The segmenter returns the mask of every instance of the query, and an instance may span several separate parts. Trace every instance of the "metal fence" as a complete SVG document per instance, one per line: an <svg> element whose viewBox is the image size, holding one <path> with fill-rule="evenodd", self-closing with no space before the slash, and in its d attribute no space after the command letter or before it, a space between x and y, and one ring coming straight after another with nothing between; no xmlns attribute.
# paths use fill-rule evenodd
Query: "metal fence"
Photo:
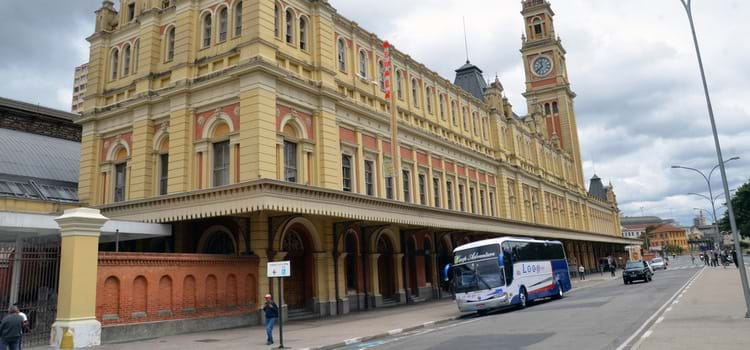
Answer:
<svg viewBox="0 0 750 350"><path fill-rule="evenodd" d="M60 242L59 237L35 237L20 240L16 242L0 242L0 314L5 315L11 305L17 305L28 317L29 327L23 338L23 346L47 345L49 341L50 331L56 315L60 251Z"/></svg>

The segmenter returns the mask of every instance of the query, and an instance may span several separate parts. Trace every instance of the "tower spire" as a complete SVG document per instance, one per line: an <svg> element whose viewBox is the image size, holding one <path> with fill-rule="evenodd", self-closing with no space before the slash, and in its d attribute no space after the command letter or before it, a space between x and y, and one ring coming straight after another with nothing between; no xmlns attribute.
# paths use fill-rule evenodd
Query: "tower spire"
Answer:
<svg viewBox="0 0 750 350"><path fill-rule="evenodd" d="M466 59L466 63L470 63L468 45L467 34L465 22L465 17L462 17L464 34L465 48Z"/></svg>

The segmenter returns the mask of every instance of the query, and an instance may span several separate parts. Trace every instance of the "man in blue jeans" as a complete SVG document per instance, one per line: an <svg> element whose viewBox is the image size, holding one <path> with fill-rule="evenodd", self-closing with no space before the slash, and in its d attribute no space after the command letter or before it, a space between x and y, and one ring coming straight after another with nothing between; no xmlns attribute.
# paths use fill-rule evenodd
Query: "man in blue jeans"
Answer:
<svg viewBox="0 0 750 350"><path fill-rule="evenodd" d="M276 321L279 316L279 309L277 305L273 302L271 294L265 294L265 304L262 310L265 312L266 324L267 341L267 345L273 344L273 328Z"/></svg>
<svg viewBox="0 0 750 350"><path fill-rule="evenodd" d="M19 314L19 309L15 306L11 306L7 314L0 323L0 349L4 350L8 349L13 350L19 350L23 326L23 319Z"/></svg>

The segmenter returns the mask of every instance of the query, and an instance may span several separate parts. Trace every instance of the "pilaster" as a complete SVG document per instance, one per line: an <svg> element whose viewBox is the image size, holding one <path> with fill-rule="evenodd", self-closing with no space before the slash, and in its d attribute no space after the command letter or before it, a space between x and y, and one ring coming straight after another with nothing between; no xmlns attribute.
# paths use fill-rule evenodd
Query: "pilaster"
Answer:
<svg viewBox="0 0 750 350"><path fill-rule="evenodd" d="M240 149L240 181L248 181L261 178L276 179L276 163L276 81L274 77L261 72L253 72L240 78L240 119L239 137Z"/></svg>

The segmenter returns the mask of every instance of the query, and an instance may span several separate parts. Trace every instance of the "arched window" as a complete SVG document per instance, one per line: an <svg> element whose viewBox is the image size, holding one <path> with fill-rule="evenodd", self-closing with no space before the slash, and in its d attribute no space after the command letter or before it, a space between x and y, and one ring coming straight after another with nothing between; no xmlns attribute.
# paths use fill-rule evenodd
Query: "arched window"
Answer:
<svg viewBox="0 0 750 350"><path fill-rule="evenodd" d="M382 60L379 60L378 63L378 77L379 85L381 90L385 90L385 69L384 64Z"/></svg>
<svg viewBox="0 0 750 350"><path fill-rule="evenodd" d="M130 73L131 53L131 49L130 45L126 44L123 49L123 62L122 77L126 76Z"/></svg>
<svg viewBox="0 0 750 350"><path fill-rule="evenodd" d="M544 34L543 23L541 19L537 17L532 20L532 24L533 34L535 38L539 38L543 36Z"/></svg>
<svg viewBox="0 0 750 350"><path fill-rule="evenodd" d="M338 51L338 61L339 69L342 71L346 71L346 44L343 38L339 38L338 43L337 41Z"/></svg>
<svg viewBox="0 0 750 350"><path fill-rule="evenodd" d="M307 50L308 34L308 22L306 17L302 16L299 21L299 46L301 50Z"/></svg>
<svg viewBox="0 0 750 350"><path fill-rule="evenodd" d="M455 100L452 100L451 103L451 110L452 122L454 126L458 126L457 121L456 104Z"/></svg>
<svg viewBox="0 0 750 350"><path fill-rule="evenodd" d="M133 65L132 72L133 74L137 73L138 69L139 57L139 51L140 41L136 40L133 47Z"/></svg>
<svg viewBox="0 0 750 350"><path fill-rule="evenodd" d="M291 9L286 10L286 17L285 15L286 23L286 42L289 43L294 43L294 15Z"/></svg>
<svg viewBox="0 0 750 350"><path fill-rule="evenodd" d="M402 74L400 70L399 70L397 71L396 72L396 84L397 96L398 98L403 100L402 78Z"/></svg>
<svg viewBox="0 0 750 350"><path fill-rule="evenodd" d="M478 118L478 114L477 112L473 112L472 118L473 130L474 135L478 135L478 126L479 122Z"/></svg>
<svg viewBox="0 0 750 350"><path fill-rule="evenodd" d="M274 11L274 25L275 37L280 37L280 9L278 4L275 4Z"/></svg>
<svg viewBox="0 0 750 350"><path fill-rule="evenodd" d="M413 102L414 106L418 108L418 99L417 82L416 78L412 78L411 83L411 89L413 100Z"/></svg>
<svg viewBox="0 0 750 350"><path fill-rule="evenodd" d="M169 62L173 60L174 59L175 47L175 27L173 26L168 30L166 40L166 52L165 56L166 58L165 62Z"/></svg>
<svg viewBox="0 0 750 350"><path fill-rule="evenodd" d="M219 34L219 42L223 42L227 39L228 25L228 10L225 6L220 10L219 15L219 26L218 30Z"/></svg>
<svg viewBox="0 0 750 350"><path fill-rule="evenodd" d="M482 120L482 130L483 138L486 139L487 139L487 133L488 135L487 127L488 129L487 117L483 117Z"/></svg>
<svg viewBox="0 0 750 350"><path fill-rule="evenodd" d="M439 99L439 110L440 118L443 120L445 120L445 115L444 110L445 108L444 103L445 95L441 94L440 93L438 97Z"/></svg>
<svg viewBox="0 0 750 350"><path fill-rule="evenodd" d="M359 54L359 73L360 77L365 78L367 78L367 68L366 70L367 64L367 55L365 51L360 49Z"/></svg>
<svg viewBox="0 0 750 350"><path fill-rule="evenodd" d="M549 103L547 103L544 105L545 115L550 115L551 113L551 107Z"/></svg>
<svg viewBox="0 0 750 350"><path fill-rule="evenodd" d="M235 5L234 12L234 25L235 31L234 35L239 37L242 33L242 0Z"/></svg>
<svg viewBox="0 0 750 350"><path fill-rule="evenodd" d="M235 250L234 242L232 238L228 232L220 231L216 231L209 234L209 235L205 242L202 253L207 254L215 254L230 255L235 254L236 248Z"/></svg>
<svg viewBox="0 0 750 350"><path fill-rule="evenodd" d="M553 102L552 105L552 109L554 114L558 114L559 113L558 106L557 102Z"/></svg>
<svg viewBox="0 0 750 350"><path fill-rule="evenodd" d="M211 45L212 21L211 14L209 13L210 14L206 14L202 21L203 29L202 33L203 33L202 47L205 48L209 47Z"/></svg>
<svg viewBox="0 0 750 350"><path fill-rule="evenodd" d="M426 103L427 111L430 113L432 113L432 88L430 87L429 86L426 90Z"/></svg>
<svg viewBox="0 0 750 350"><path fill-rule="evenodd" d="M117 79L118 75L119 63L119 51L120 50L116 49L112 51L110 60L111 70L111 80L113 80Z"/></svg>
<svg viewBox="0 0 750 350"><path fill-rule="evenodd" d="M464 106L462 113L463 129L467 131L468 131L468 118L467 113L468 115L468 109L465 107Z"/></svg>

